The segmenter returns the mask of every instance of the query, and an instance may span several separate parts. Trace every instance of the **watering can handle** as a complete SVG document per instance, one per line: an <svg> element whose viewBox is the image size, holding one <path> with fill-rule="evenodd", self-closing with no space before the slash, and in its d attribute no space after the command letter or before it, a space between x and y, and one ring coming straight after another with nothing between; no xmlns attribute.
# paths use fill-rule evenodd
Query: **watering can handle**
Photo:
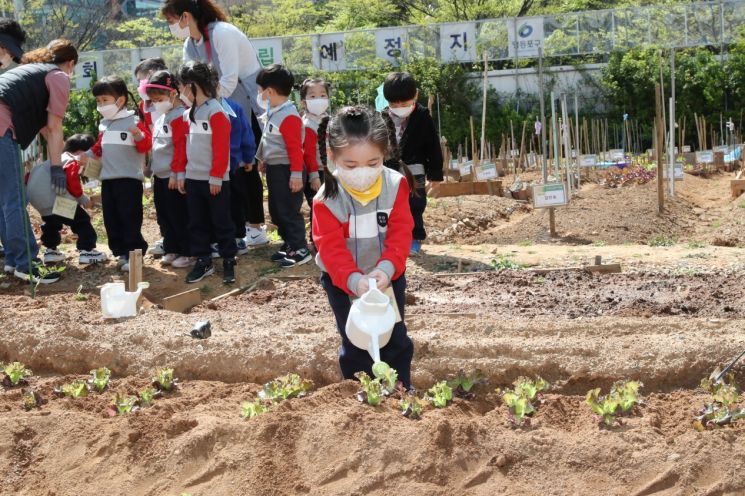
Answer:
<svg viewBox="0 0 745 496"><path fill-rule="evenodd" d="M378 289L377 288L377 284L376 279L372 278L370 278L368 279L369 283L369 289L370 291Z"/></svg>

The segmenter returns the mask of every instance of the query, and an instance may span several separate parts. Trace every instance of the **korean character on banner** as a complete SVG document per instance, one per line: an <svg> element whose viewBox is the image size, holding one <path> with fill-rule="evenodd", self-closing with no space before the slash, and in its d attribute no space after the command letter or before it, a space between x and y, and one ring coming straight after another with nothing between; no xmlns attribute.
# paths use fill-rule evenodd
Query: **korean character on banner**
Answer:
<svg viewBox="0 0 745 496"><path fill-rule="evenodd" d="M520 47L521 49L525 49L526 48L526 44L525 41L521 41L520 43Z"/></svg>
<svg viewBox="0 0 745 496"><path fill-rule="evenodd" d="M321 58L329 60L336 62L338 60L337 47L337 42L332 42L325 45L320 46L320 54Z"/></svg>
<svg viewBox="0 0 745 496"><path fill-rule="evenodd" d="M519 42L515 41L511 44L513 44L513 48L517 49L518 47L518 43Z"/></svg>
<svg viewBox="0 0 745 496"><path fill-rule="evenodd" d="M95 72L97 74L97 65L96 61L87 61L82 64L83 66L83 71L82 76L86 78L92 78Z"/></svg>
<svg viewBox="0 0 745 496"><path fill-rule="evenodd" d="M533 40L528 40L527 42L527 46L531 48L533 47Z"/></svg>
<svg viewBox="0 0 745 496"><path fill-rule="evenodd" d="M274 55L274 47L264 47L258 49L258 56L262 65L267 66L273 64L275 60Z"/></svg>
<svg viewBox="0 0 745 496"><path fill-rule="evenodd" d="M401 37L394 38L385 38L385 45L384 49L386 50L386 54L390 57L400 57L402 53L401 49L402 47Z"/></svg>
<svg viewBox="0 0 745 496"><path fill-rule="evenodd" d="M540 47L541 46L541 42L540 40L536 40L535 39L534 44L536 47Z"/></svg>
<svg viewBox="0 0 745 496"><path fill-rule="evenodd" d="M462 48L464 51L468 51L468 47L467 32L451 34L452 42L450 46L450 49L458 48ZM459 41L462 36L462 43Z"/></svg>

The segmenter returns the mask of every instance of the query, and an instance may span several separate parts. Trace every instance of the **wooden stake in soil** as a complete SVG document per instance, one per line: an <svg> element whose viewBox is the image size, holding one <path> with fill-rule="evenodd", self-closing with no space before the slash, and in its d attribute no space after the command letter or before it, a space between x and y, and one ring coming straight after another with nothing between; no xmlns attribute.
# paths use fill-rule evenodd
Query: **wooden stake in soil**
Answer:
<svg viewBox="0 0 745 496"><path fill-rule="evenodd" d="M130 252L129 257L129 287L128 285L129 292L133 292L137 290L137 286L143 279L143 257L141 249L137 249Z"/></svg>
<svg viewBox="0 0 745 496"><path fill-rule="evenodd" d="M660 85L656 84L655 93L656 91L656 118L655 122L656 140L656 144L655 148L657 160L657 180L658 202L658 215L664 213L664 195L663 172L663 159L664 153L663 149L664 137L664 122L662 116L662 94Z"/></svg>

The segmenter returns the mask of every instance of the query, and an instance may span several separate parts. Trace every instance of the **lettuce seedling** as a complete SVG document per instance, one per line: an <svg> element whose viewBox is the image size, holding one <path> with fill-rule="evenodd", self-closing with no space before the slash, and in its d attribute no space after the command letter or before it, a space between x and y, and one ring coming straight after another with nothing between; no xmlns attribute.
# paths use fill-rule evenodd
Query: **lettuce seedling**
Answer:
<svg viewBox="0 0 745 496"><path fill-rule="evenodd" d="M424 399L428 401L437 408L444 408L453 398L453 390L444 380L433 385L427 392Z"/></svg>
<svg viewBox="0 0 745 496"><path fill-rule="evenodd" d="M385 395L390 395L397 389L398 379L397 371L389 366L386 362L379 361L372 366L372 371L375 378L380 380L383 391Z"/></svg>
<svg viewBox="0 0 745 496"><path fill-rule="evenodd" d="M35 408L39 408L46 402L39 393L33 390L24 390L22 398L23 406L24 410L29 411Z"/></svg>
<svg viewBox="0 0 745 496"><path fill-rule="evenodd" d="M171 368L161 368L156 370L152 385L158 390L161 391L169 392L178 387L178 379L174 378L174 370Z"/></svg>
<svg viewBox="0 0 745 496"><path fill-rule="evenodd" d="M111 373L109 369L105 367L101 367L90 371L92 378L88 380L88 383L93 386L96 391L100 393L107 387L110 379Z"/></svg>
<svg viewBox="0 0 745 496"><path fill-rule="evenodd" d="M55 389L55 393L63 396L75 398L84 397L88 395L89 390L88 385L84 380L78 380L71 383L63 385L61 388Z"/></svg>
<svg viewBox="0 0 745 496"><path fill-rule="evenodd" d="M728 374L727 379L721 382L714 383L710 380L706 379L702 381L701 387L711 393L712 398L712 402L704 406L700 411L698 416L694 418L693 427L699 431L703 431L709 428L714 428L723 426L734 422L745 417L745 408L731 408L733 404L737 403L740 399L740 394L735 381L734 374Z"/></svg>
<svg viewBox="0 0 745 496"><path fill-rule="evenodd" d="M304 380L297 374L288 374L265 384L262 389L258 394L259 398L266 401L270 401L276 403L295 397L302 397L308 394L313 389L313 382L309 380Z"/></svg>
<svg viewBox="0 0 745 496"><path fill-rule="evenodd" d="M3 371L5 375L2 382L5 387L14 387L20 385L28 385L27 377L32 376L32 371L26 368L24 364L16 361L3 366Z"/></svg>
<svg viewBox="0 0 745 496"><path fill-rule="evenodd" d="M381 379L373 379L365 372L358 372L354 375L360 382L362 386L362 390L356 394L358 401L367 403L373 406L379 405L383 399L383 388L381 384Z"/></svg>
<svg viewBox="0 0 745 496"><path fill-rule="evenodd" d="M242 403L241 408L241 417L245 419L249 419L257 416L268 411L269 408L263 403L259 400L256 400L252 402L246 402Z"/></svg>
<svg viewBox="0 0 745 496"><path fill-rule="evenodd" d="M421 418L424 407L423 403L417 396L413 395L412 396L408 396L401 400L400 404L402 411L403 416L413 420Z"/></svg>
<svg viewBox="0 0 745 496"><path fill-rule="evenodd" d="M161 394L161 393L152 387L147 387L139 392L139 400L140 406L144 407L148 407L152 405L155 398Z"/></svg>
<svg viewBox="0 0 745 496"><path fill-rule="evenodd" d="M611 388L609 395L600 395L602 389L598 388L588 391L585 402L598 417L601 425L611 426L621 421L616 417L619 415L628 414L634 406L640 402L638 394L639 389L644 385L638 381L617 381Z"/></svg>
<svg viewBox="0 0 745 496"><path fill-rule="evenodd" d="M137 410L137 397L125 395L117 392L113 397L113 405L109 409L111 415L112 411L116 415L125 415L133 412Z"/></svg>
<svg viewBox="0 0 745 496"><path fill-rule="evenodd" d="M503 402L508 408L510 415L510 421L517 426L529 425L530 421L530 417L536 410L537 405L542 401L541 393L549 388L549 384L538 375L534 380L520 375L513 383L514 389L496 389L497 393L501 394Z"/></svg>
<svg viewBox="0 0 745 496"><path fill-rule="evenodd" d="M465 374L464 370L460 369L457 375L449 378L447 382L448 386L452 389L455 396L467 399L472 399L476 396L470 391L477 385L482 384L486 384L486 379L480 370L476 369L473 374L469 375Z"/></svg>

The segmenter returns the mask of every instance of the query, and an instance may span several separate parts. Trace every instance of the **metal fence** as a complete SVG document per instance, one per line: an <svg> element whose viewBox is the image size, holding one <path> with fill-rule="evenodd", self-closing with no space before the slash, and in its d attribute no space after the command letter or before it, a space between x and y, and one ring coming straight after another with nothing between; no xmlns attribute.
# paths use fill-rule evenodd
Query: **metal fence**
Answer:
<svg viewBox="0 0 745 496"><path fill-rule="evenodd" d="M298 73L319 70L357 70L424 57L433 57L445 62L477 62L486 58L492 61L512 59L518 55L509 46L516 38L511 34L523 21L536 23L543 32L541 43L546 57L608 54L613 51L648 45L679 48L728 44L745 31L745 0L721 0L717 1L577 12L529 18L490 19L472 22L435 24L423 26L409 26L306 35L251 39L263 63L282 62ZM162 56L173 69L181 63L182 46L174 46L83 52L78 71L79 87L86 86L85 76L95 70L99 76L115 74L131 79L134 64L147 57Z"/></svg>

